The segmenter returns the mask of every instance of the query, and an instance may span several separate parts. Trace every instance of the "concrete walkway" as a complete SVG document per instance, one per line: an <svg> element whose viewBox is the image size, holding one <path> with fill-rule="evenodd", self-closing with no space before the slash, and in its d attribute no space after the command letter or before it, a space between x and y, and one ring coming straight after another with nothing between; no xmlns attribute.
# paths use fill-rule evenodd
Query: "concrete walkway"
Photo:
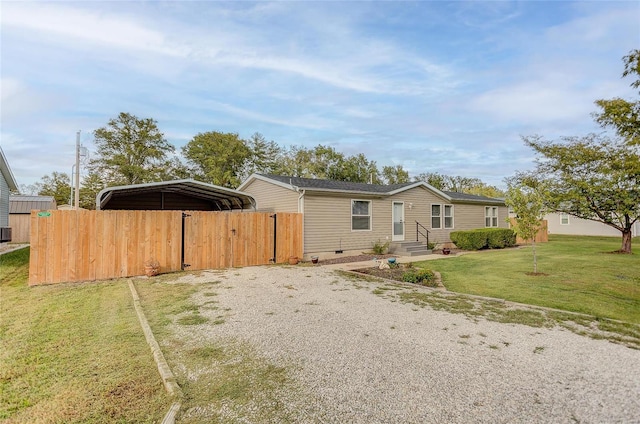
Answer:
<svg viewBox="0 0 640 424"><path fill-rule="evenodd" d="M29 244L27 243L0 243L0 255L6 254L29 246Z"/></svg>
<svg viewBox="0 0 640 424"><path fill-rule="evenodd" d="M459 256L462 254L452 254L449 255L437 254L414 256L396 256L396 263L406 263L423 261L441 259L454 258ZM324 265L320 264L318 265L331 269L347 271L357 269L371 267L375 265L374 260L368 260L366 261L341 263Z"/></svg>

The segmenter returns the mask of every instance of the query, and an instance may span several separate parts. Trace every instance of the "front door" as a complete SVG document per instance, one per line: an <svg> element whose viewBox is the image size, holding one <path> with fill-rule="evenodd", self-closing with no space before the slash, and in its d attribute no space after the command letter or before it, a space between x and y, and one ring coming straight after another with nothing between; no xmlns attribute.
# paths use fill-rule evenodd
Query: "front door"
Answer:
<svg viewBox="0 0 640 424"><path fill-rule="evenodd" d="M393 202L392 208L393 230L392 237L392 241L404 241L404 202Z"/></svg>

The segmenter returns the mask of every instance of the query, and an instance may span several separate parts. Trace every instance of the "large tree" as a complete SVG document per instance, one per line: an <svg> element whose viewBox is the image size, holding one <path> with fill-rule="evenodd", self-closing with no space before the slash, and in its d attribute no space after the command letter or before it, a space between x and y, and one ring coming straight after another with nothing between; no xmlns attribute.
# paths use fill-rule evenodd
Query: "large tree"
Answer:
<svg viewBox="0 0 640 424"><path fill-rule="evenodd" d="M382 171L382 177L385 184L395 184L406 183L410 181L409 174L400 164L395 166L383 166Z"/></svg>
<svg viewBox="0 0 640 424"><path fill-rule="evenodd" d="M597 221L621 231L622 239L621 252L631 253L632 229L633 224L640 219L640 156L638 151L640 146L627 143L623 140L613 140L600 135L590 134L584 137L564 137L558 142L547 141L539 136L523 137L525 143L537 153L536 169L522 176L543 183L549 189L544 203L548 210L567 213L579 218Z"/></svg>
<svg viewBox="0 0 640 424"><path fill-rule="evenodd" d="M627 144L640 145L640 100L630 101L620 98L615 98L608 100L601 99L594 102L601 110L593 114L596 121L605 128L612 128ZM635 76L635 80L629 85L636 89L640 88L640 50L635 49L623 58L624 66L622 77Z"/></svg>
<svg viewBox="0 0 640 424"><path fill-rule="evenodd" d="M175 149L165 138L158 128L155 120L148 118L142 119L128 113L120 113L116 118L110 119L107 125L94 131L94 138L97 149L97 157L91 161L89 168L93 172L99 174L108 185L127 185L159 181L163 179L163 172L171 166L168 157Z"/></svg>
<svg viewBox="0 0 640 424"><path fill-rule="evenodd" d="M251 151L245 141L241 139L237 133L223 133L214 131L198 134L181 149L190 167L192 175L201 181L221 186L233 188L237 187L240 183L241 174L244 166L251 156Z"/></svg>
<svg viewBox="0 0 640 424"><path fill-rule="evenodd" d="M51 174L43 177L40 183L34 184L39 187L38 195L45 196L52 196L55 198L57 205L70 204L71 186L71 181L68 174L59 172L52 172Z"/></svg>
<svg viewBox="0 0 640 424"><path fill-rule="evenodd" d="M92 172L83 178L81 182L79 204L81 208L93 210L96 209L96 197L99 192L107 186L99 174Z"/></svg>
<svg viewBox="0 0 640 424"><path fill-rule="evenodd" d="M244 180L254 173L261 173L268 174L276 172L280 160L284 150L273 141L267 141L265 137L256 131L246 142L250 154L244 165L241 175L241 179Z"/></svg>

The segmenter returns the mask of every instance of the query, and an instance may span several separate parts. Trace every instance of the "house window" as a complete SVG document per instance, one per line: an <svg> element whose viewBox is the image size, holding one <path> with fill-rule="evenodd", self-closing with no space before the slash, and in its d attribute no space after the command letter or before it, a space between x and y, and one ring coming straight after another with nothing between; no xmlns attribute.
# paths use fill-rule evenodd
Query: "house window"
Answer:
<svg viewBox="0 0 640 424"><path fill-rule="evenodd" d="M371 201L356 200L352 200L352 231L356 231L371 230Z"/></svg>
<svg viewBox="0 0 640 424"><path fill-rule="evenodd" d="M489 206L485 207L485 226L488 227L498 227L498 207L487 207Z"/></svg>
<svg viewBox="0 0 640 424"><path fill-rule="evenodd" d="M432 229L437 229L441 228L441 205L434 204L432 205L431 206L431 225Z"/></svg>
<svg viewBox="0 0 640 424"><path fill-rule="evenodd" d="M451 205L444 205L444 228L449 229L455 228L454 227L453 206Z"/></svg>
<svg viewBox="0 0 640 424"><path fill-rule="evenodd" d="M561 213L561 225L569 225L569 215L566 213Z"/></svg>

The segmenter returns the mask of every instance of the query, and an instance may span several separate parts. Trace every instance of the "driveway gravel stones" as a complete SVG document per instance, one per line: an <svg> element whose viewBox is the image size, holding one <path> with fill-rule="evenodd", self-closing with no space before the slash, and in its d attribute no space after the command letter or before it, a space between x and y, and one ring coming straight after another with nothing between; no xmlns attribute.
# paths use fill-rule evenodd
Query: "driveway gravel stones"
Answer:
<svg viewBox="0 0 640 424"><path fill-rule="evenodd" d="M176 335L190 345L233 340L245 341L272 364L288 367L290 377L302 387L302 393L282 393L282 399L289 399L293 422L360 423L526 423L543 422L566 423L640 423L640 351L606 341L587 338L561 328L538 328L515 324L504 324L400 302L397 297L380 295L381 289L392 292L430 289L395 287L389 283L351 279L324 267L287 266L245 268L183 276L179 280L195 283L221 280L216 289L217 310L200 307L200 313L210 318L209 323L195 326L175 326ZM203 293L211 290L210 285L194 296L193 302L203 306L212 299ZM221 310L225 322L220 324Z"/></svg>

